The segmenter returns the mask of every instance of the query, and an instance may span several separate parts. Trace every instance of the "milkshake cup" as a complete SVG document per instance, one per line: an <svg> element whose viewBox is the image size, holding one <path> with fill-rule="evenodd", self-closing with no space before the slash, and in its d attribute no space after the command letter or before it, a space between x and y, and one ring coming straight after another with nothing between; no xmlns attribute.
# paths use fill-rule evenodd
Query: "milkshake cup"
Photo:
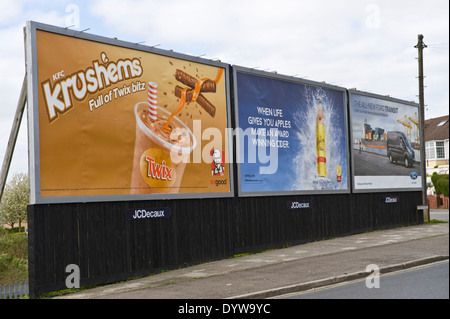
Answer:
<svg viewBox="0 0 450 319"><path fill-rule="evenodd" d="M149 102L140 102L135 105L134 112L136 119L136 134L130 190L131 194L174 193L178 193L183 176L186 164L189 160L190 154L197 144L194 136L190 129L181 121L175 116L170 123L172 130L170 134L165 133L161 128L167 121L171 113L164 109L158 108L158 119L154 121L149 120L147 114L149 106Z"/></svg>

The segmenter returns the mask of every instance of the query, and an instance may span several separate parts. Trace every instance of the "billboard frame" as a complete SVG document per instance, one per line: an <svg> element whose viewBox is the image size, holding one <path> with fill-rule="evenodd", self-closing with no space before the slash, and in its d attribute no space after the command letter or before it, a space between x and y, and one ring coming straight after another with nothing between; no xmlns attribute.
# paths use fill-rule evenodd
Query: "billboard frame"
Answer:
<svg viewBox="0 0 450 319"><path fill-rule="evenodd" d="M219 61L210 60L144 45L87 33L28 20L25 28L25 50L28 116L29 173L30 177L30 204L74 203L79 202L103 202L128 200L132 201L145 200L176 199L209 198L215 198L234 197L234 175L232 162L230 164L228 173L230 182L229 192L193 193L170 193L147 194L99 195L63 196L41 197L40 154L39 147L40 143L39 136L39 100L38 87L37 42L36 35L38 30L84 40L138 51L192 62L224 69L226 108L227 125L224 134L230 135L232 127L230 81L230 65ZM227 135L228 158L233 158L233 139Z"/></svg>
<svg viewBox="0 0 450 319"><path fill-rule="evenodd" d="M362 91L355 89L348 89L348 101L349 123L349 129L350 143L353 144L353 133L352 100L352 95L357 95L361 96L400 104L417 108L418 117L419 123L419 129L421 124L422 119L419 115L420 109L419 104L413 101L409 101L403 100L385 95ZM383 188L376 188L356 189L355 186L356 185L354 167L355 169L354 160L354 151L353 147L350 147L351 165L352 187L352 193L378 193L389 192L418 191L422 191L422 183L417 187L407 187L391 188L387 187ZM424 159L421 159L420 164L420 171L421 175L423 175L424 169ZM424 145L420 144L419 153L421 156ZM426 178L426 176L420 176L422 178ZM421 135L420 128L419 130L420 137Z"/></svg>
<svg viewBox="0 0 450 319"><path fill-rule="evenodd" d="M241 163L238 162L241 155L240 152L240 140L239 136L236 136L236 169L237 173L236 175L237 193L239 197L277 196L296 195L332 194L347 194L351 193L351 180L349 167L350 167L348 120L348 101L347 90L346 88L322 82L318 82L281 74L254 69L236 65L232 65L233 95L235 128L240 128L239 123L239 107L237 79L237 73L242 73L278 80L315 87L342 92L343 94L344 117L345 127L344 131L345 137L346 162L347 168L347 189L333 190L304 190L282 191L267 191L246 192L242 191L241 178L242 174Z"/></svg>

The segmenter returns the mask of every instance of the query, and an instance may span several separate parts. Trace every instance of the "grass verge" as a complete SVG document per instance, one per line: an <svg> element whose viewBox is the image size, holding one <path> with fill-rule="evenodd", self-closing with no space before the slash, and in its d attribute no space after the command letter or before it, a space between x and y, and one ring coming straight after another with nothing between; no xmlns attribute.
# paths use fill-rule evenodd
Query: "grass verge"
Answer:
<svg viewBox="0 0 450 319"><path fill-rule="evenodd" d="M0 284L4 285L14 283L24 282L28 281L28 241L27 234L23 232L10 232L0 227Z"/></svg>

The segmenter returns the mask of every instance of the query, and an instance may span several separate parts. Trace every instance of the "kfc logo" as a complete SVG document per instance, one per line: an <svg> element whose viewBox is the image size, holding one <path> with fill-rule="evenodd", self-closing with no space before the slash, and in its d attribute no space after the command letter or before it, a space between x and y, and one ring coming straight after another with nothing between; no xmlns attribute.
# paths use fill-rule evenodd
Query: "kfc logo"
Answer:
<svg viewBox="0 0 450 319"><path fill-rule="evenodd" d="M211 154L212 160L211 164L212 174L214 176L223 176L225 168L224 167L224 152L217 149L213 149L215 150L211 150Z"/></svg>

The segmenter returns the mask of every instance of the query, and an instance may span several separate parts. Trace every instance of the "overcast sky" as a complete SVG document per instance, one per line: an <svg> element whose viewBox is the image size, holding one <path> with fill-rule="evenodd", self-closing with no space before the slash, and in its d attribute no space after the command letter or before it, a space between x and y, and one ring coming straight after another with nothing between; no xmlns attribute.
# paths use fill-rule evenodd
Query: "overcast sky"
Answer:
<svg viewBox="0 0 450 319"><path fill-rule="evenodd" d="M223 62L308 79L393 97L418 103L418 68L416 43L418 34L424 34L424 43L428 46L424 51L424 62L426 119L448 115L449 95L449 6L448 0L381 0L317 0L313 1L295 0L129 0L58 1L54 0L1 0L0 27L0 160L3 160L25 71L23 29L27 20L31 20L103 36L146 45L209 59L219 59ZM24 116L9 175L28 171L26 116Z"/></svg>

